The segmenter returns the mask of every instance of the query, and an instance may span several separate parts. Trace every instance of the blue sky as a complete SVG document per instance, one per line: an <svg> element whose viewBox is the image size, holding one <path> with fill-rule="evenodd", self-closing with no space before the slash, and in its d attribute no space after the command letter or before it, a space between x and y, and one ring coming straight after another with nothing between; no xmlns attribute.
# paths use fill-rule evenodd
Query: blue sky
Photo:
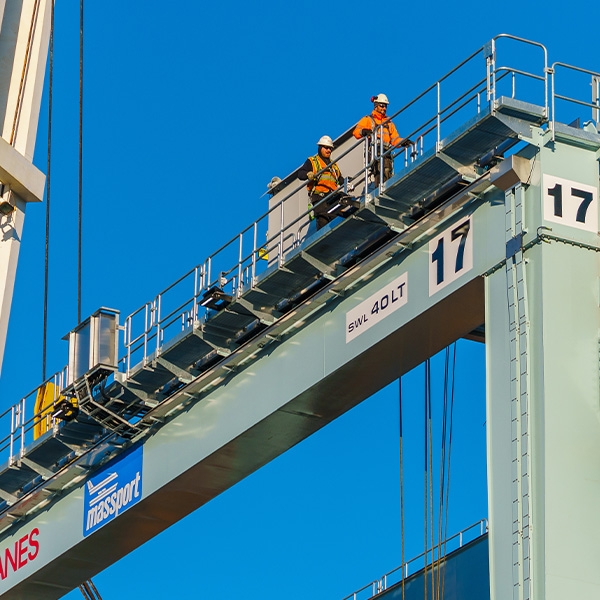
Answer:
<svg viewBox="0 0 600 600"><path fill-rule="evenodd" d="M354 1L227 3L104 0L86 3L85 46L83 317L104 305L128 315L266 211L265 185L275 175L284 177L314 152L316 139L325 134L337 137L371 109L370 96L384 91L395 111L499 32L507 32L544 43L552 59L600 71L594 17L587 2L576 0L565 9L557 3L386 3L371 5ZM102 598L303 598L339 600L400 563L398 435L398 388L393 384L94 578ZM67 362L67 348L62 336L76 325L76 250L78 147L79 3L58 2L56 17L48 373L58 370ZM0 389L2 407L11 405L41 382L42 311L45 206L28 207ZM458 347L456 424L449 520L452 533L486 516L485 467L484 346L462 341ZM423 373L420 368L405 381L405 464L407 484L407 558L422 552L422 438ZM46 172L47 94L43 103L35 163ZM441 378L443 363L436 359L433 372Z"/></svg>

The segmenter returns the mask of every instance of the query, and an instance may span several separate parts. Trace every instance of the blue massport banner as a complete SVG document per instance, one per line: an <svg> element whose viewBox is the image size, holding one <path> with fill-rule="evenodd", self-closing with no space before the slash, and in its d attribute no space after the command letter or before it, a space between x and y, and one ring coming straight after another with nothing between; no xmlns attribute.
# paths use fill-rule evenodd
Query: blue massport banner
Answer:
<svg viewBox="0 0 600 600"><path fill-rule="evenodd" d="M84 500L83 531L84 538L89 535L141 500L142 496L142 446L139 447L118 460L110 464L86 482Z"/></svg>

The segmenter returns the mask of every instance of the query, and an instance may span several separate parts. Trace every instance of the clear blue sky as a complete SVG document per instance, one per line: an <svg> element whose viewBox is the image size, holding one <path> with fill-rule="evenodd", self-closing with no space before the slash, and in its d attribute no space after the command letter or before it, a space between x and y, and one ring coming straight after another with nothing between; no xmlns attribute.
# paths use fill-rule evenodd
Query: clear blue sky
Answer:
<svg viewBox="0 0 600 600"><path fill-rule="evenodd" d="M600 70L596 16L589 1L575 0L566 6L555 2L361 3L351 0L247 3L236 0L219 4L186 0L170 3L153 0L86 2L85 51L83 316L102 306L118 308L126 315L144 303L265 211L264 190L273 175L284 177L314 152L316 140L324 133L336 138L370 110L370 96L383 91L390 99L393 112L498 33L507 32L546 44L552 59ZM337 600L400 564L397 383L381 392L94 578L102 598L236 598ZM58 370L67 362L67 348L62 336L76 325L76 246L78 166L79 3L58 1L56 17L48 373ZM37 205L28 208L0 390L2 407L11 405L41 382L42 310L45 206ZM449 532L454 532L486 516L485 467L484 353L482 345L459 342L455 440ZM407 558L422 551L422 369L406 381ZM47 95L40 120L36 164L46 172ZM441 378L441 361L436 360L433 369ZM66 598L82 597L74 590Z"/></svg>

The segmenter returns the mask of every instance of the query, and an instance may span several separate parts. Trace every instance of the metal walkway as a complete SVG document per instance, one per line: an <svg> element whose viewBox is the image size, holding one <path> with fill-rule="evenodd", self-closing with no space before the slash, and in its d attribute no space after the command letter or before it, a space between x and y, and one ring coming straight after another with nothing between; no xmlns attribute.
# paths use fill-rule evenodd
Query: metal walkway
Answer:
<svg viewBox="0 0 600 600"><path fill-rule="evenodd" d="M374 147L343 134L334 159L359 165L352 173L352 183L363 192L348 212L317 232L311 232L303 186L292 173L277 189L269 212L151 301L125 319L122 338L124 353L118 364L100 360L83 369L66 368L51 379L55 392L53 405L36 414L33 408L36 389L0 417L0 424L10 420L10 432L0 443L0 454L6 461L0 471L0 531L7 536L96 472L102 465L140 442L144 442L217 389L232 384L249 367L298 334L344 298L368 284L374 273L392 262L400 263L415 249L435 237L459 209L480 204L485 191L501 187L520 170L518 159L508 154L520 141L529 141L533 127L545 135L599 149L600 137L595 127L570 127L555 123L553 75L543 46L512 38L512 42L531 44L542 54L537 69L496 67L496 42L510 36L499 36L393 116L397 123L414 103L437 97L437 110L407 136L413 142L408 150L400 150L395 159L397 174L376 189L368 173ZM316 420L298 408L302 423L287 442L263 450L257 458L234 468L212 463L208 468L224 470L216 489L222 490L349 408L353 401L323 410ZM439 102L446 79L473 61L481 62L483 77L464 83L458 95L451 86L447 105ZM536 98L517 98L515 82L523 78L537 85ZM79 411L72 420L64 420L64 402ZM481 325L484 317L476 310L470 328ZM42 422L48 430L34 440L34 429ZM117 320L117 311L103 310L100 316ZM469 295L481 283L476 280L463 293ZM448 336L469 332L449 331ZM300 404L312 402L308 396Z"/></svg>

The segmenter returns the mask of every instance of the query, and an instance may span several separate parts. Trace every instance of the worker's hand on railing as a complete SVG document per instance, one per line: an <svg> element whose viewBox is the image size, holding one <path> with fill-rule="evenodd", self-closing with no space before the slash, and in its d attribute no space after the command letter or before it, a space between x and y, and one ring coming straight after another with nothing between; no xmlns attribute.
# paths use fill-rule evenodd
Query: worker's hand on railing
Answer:
<svg viewBox="0 0 600 600"><path fill-rule="evenodd" d="M362 129L361 132L360 132L363 137L365 137L369 136L372 132L372 130L368 129L364 128L366 129Z"/></svg>
<svg viewBox="0 0 600 600"><path fill-rule="evenodd" d="M310 181L314 180L315 176L314 172L311 171L307 173L307 179Z"/></svg>

